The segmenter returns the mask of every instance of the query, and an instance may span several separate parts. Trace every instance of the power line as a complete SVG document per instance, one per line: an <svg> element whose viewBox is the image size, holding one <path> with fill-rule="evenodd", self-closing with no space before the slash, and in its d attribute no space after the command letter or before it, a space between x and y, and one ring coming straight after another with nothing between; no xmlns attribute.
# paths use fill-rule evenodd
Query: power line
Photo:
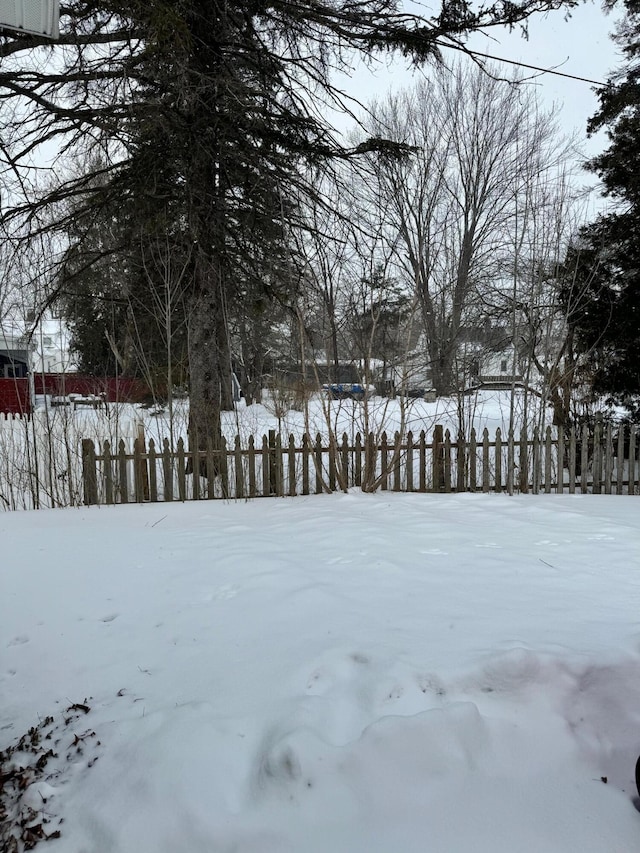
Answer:
<svg viewBox="0 0 640 853"><path fill-rule="evenodd" d="M556 70L533 65L518 61L479 52L471 50L459 45L437 41L436 44L440 47L456 50L481 59L488 59L525 68L543 73L562 77L603 87L611 86L612 84L562 72Z"/></svg>

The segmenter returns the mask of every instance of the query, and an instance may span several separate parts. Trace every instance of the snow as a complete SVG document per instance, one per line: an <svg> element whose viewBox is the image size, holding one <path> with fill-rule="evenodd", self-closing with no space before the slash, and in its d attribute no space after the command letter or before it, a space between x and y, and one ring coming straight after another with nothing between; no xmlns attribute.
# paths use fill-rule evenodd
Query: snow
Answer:
<svg viewBox="0 0 640 853"><path fill-rule="evenodd" d="M511 402L510 390L492 391L479 390L460 397L442 397L432 402L419 399L393 399L372 396L366 403L349 400L330 400L320 393L311 395L300 410L289 409L290 399L279 403L265 392L264 404L246 405L242 400L233 412L222 412L222 427L228 443L232 444L237 434L245 445L249 435L260 438L271 430L277 431L284 440L292 434L298 441L306 431L313 436L319 433L326 438L330 430L338 435L386 431L390 436L397 430L412 431L417 435L424 429L430 438L437 423L455 436L461 428L468 432L473 425L479 435L486 426L492 436L498 426L505 432L508 427ZM160 407L145 408L128 404L109 404L108 410L83 408L75 410L63 409L38 410L34 419L37 429L47 435L52 432L58 437L67 436L72 445L79 444L84 437L99 442L109 439L113 445L122 437L128 445L136 438L139 425L144 425L145 434L159 444L171 433L168 409ZM541 409L540 400L531 393L526 397L520 388L514 391L514 427L518 431L527 419L530 427L551 422L551 409ZM173 435L187 439L188 401L175 401ZM17 430L23 425L18 421L3 422L0 418L0 429Z"/></svg>
<svg viewBox="0 0 640 853"><path fill-rule="evenodd" d="M39 721L56 745L45 772L27 788L20 805L41 811L60 836L43 845L48 853L160 853L427 853L518 851L522 853L614 853L639 849L640 815L634 807L633 767L640 750L640 531L637 502L624 496L365 494L356 493L264 500L57 510L1 514L0 619L0 750L9 747ZM14 752L11 767L29 764L28 749Z"/></svg>

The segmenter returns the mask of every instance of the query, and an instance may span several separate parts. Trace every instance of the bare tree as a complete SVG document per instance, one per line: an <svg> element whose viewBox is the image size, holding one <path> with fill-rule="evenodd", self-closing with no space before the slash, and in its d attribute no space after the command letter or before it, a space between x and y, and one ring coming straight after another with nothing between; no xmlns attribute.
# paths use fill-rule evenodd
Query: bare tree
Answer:
<svg viewBox="0 0 640 853"><path fill-rule="evenodd" d="M455 368L461 328L477 311L482 288L500 275L500 263L516 216L518 190L529 172L556 155L557 140L553 116L538 109L533 92L522 85L510 84L476 67L458 63L451 72L436 68L430 79L418 82L413 89L372 104L367 130L373 133L384 133L410 147L415 154L402 160L371 157L376 193L389 211L389 238L397 244L397 262L419 301L432 382L438 394L449 394L458 386Z"/></svg>
<svg viewBox="0 0 640 853"><path fill-rule="evenodd" d="M342 185L329 174L323 181L323 197L321 203L310 203L307 207L308 228L299 233L299 252L305 263L305 285L309 319L323 343L323 348L328 370L327 381L338 382L339 364L344 355L347 330L345 306L352 288L354 251L352 223L348 219L347 210L340 191Z"/></svg>
<svg viewBox="0 0 640 853"><path fill-rule="evenodd" d="M580 366L574 349L573 334L567 320L567 310L561 298L562 281L566 284L571 272L565 269L567 252L586 216L584 191L579 188L571 171L561 159L555 162L547 160L531 170L517 189L514 219L500 273L482 292L483 311L509 333L511 376L521 375L525 384L519 405L512 386L510 423L513 427L516 406L522 406L520 414L523 423L544 423L546 407L552 406L554 424L566 428L575 420L576 390Z"/></svg>
<svg viewBox="0 0 640 853"><path fill-rule="evenodd" d="M573 289L572 303L579 298L578 291L581 285L574 270L567 267L567 254L581 226L586 220L584 200L578 197L566 176L560 175L552 187L548 185L539 188L540 198L531 214L527 240L519 266L519 289L517 305L514 309L521 317L521 339L527 366L527 376L537 380L542 407L552 406L554 425L567 430L580 419L585 400L580 384L584 374L584 358L579 357L574 338L574 331L569 322L566 302L562 299L561 287Z"/></svg>

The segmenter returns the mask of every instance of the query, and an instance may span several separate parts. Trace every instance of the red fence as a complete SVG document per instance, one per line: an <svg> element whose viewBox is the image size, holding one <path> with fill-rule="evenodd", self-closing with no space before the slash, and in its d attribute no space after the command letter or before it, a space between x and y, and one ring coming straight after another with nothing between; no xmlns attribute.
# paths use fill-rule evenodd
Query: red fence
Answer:
<svg viewBox="0 0 640 853"><path fill-rule="evenodd" d="M0 413L28 414L31 410L29 396L28 379L19 379L11 378L9 379L0 379Z"/></svg>
<svg viewBox="0 0 640 853"><path fill-rule="evenodd" d="M93 395L103 394L107 402L120 402L137 403L149 398L150 394L148 387L142 380L133 378L111 377L102 378L85 376L80 374L36 374L34 378L35 395L66 396L70 394ZM29 379L0 379L0 413L30 414L31 410L29 395Z"/></svg>

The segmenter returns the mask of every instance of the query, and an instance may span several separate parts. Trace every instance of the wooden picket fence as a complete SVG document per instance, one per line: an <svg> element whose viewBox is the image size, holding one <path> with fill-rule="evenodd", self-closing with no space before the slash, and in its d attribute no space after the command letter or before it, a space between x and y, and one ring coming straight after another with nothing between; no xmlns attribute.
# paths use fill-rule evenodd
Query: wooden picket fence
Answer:
<svg viewBox="0 0 640 853"><path fill-rule="evenodd" d="M315 494L358 487L367 491L388 490L407 492L461 492L637 494L640 490L636 427L620 429L615 437L610 426L597 421L594 429L572 430L568 436L554 429L503 435L499 428L491 439L486 428L479 437L473 429L468 437L455 437L438 425L429 442L425 434L366 436L327 438L304 436L298 445L292 435L285 441L274 431L257 440L252 437L243 445L238 436L230 447L223 441L222 449L192 450L180 439L174 451L167 438L159 446L139 435L130 453L122 439L115 448L106 440L97 452L93 440L82 442L83 502L88 505L136 502L179 501L222 498L234 499Z"/></svg>

